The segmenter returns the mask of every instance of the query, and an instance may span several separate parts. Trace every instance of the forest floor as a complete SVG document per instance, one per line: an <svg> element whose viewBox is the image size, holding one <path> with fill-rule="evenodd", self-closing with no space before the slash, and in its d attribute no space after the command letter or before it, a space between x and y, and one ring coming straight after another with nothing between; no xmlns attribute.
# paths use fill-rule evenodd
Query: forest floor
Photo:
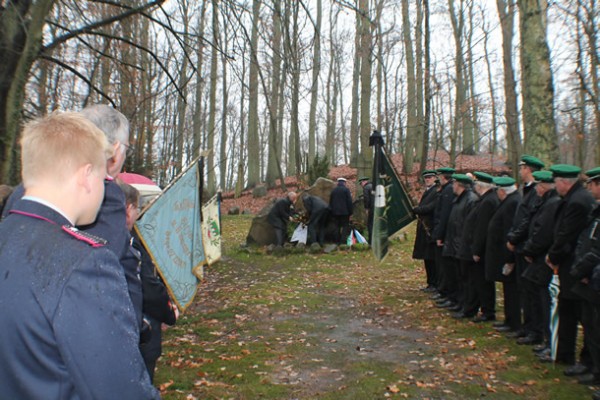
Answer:
<svg viewBox="0 0 600 400"><path fill-rule="evenodd" d="M206 270L206 277L193 304L175 326L164 332L163 356L159 362L155 381L165 399L471 399L479 398L500 399L575 399L590 398L592 390L563 375L563 367L538 363L529 346L520 346L495 331L490 325L453 320L447 312L434 307L427 294L418 289L423 286L424 275L421 263L411 259L414 223L392 240L389 255L379 264L369 251L338 251L331 254L292 254L284 256L267 255L264 249L242 249L252 216L226 216L223 221L224 256L222 260Z"/></svg>

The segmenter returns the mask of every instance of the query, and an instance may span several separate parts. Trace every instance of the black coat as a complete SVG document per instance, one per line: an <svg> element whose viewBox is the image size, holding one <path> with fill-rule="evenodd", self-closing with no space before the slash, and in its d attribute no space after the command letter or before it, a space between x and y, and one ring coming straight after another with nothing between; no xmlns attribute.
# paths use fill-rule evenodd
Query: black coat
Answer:
<svg viewBox="0 0 600 400"><path fill-rule="evenodd" d="M464 190L460 195L456 197L449 217L444 241L443 256L458 258L462 242L463 231L463 227L466 220L467 216L476 203L478 197L470 188Z"/></svg>
<svg viewBox="0 0 600 400"><path fill-rule="evenodd" d="M592 279L594 268L600 264L600 207L596 206L591 215L590 221L585 229L579 236L577 247L575 253L575 261L570 274L577 280L571 290L588 302L595 304L600 304L600 292L591 288L590 282ZM580 281L584 278L588 280L588 284Z"/></svg>
<svg viewBox="0 0 600 400"><path fill-rule="evenodd" d="M310 217L311 215L317 214L329 208L328 204L324 200L317 196L310 195L303 199L303 203L304 207Z"/></svg>
<svg viewBox="0 0 600 400"><path fill-rule="evenodd" d="M418 217L415 240L412 257L415 259L435 259L435 242L432 235L433 225L433 218L439 194L435 185L434 185L424 191L418 206L414 208L414 212Z"/></svg>
<svg viewBox="0 0 600 400"><path fill-rule="evenodd" d="M269 212L267 218L268 221L274 228L286 231L288 223L293 211L292 207L292 203L287 196L281 199L277 200Z"/></svg>
<svg viewBox="0 0 600 400"><path fill-rule="evenodd" d="M473 229L473 239L471 249L472 254L481 257L481 263L484 263L486 252L486 246L488 234L488 227L492 218L500 204L500 201L494 188L482 195L477 212L477 217L475 225Z"/></svg>
<svg viewBox="0 0 600 400"><path fill-rule="evenodd" d="M559 277L561 284L560 297L571 298L579 298L570 291L575 281L570 272L575 256L574 255L578 237L588 224L588 218L595 204L595 201L591 194L586 190L580 182L576 182L575 184L564 197L558 207L557 213L555 218L556 222L554 230L554 240L548 252L548 256L551 263L559 266Z"/></svg>
<svg viewBox="0 0 600 400"><path fill-rule="evenodd" d="M353 206L351 192L343 183L339 183L332 191L330 196L330 200L329 204L331 213L334 216L349 216L353 214Z"/></svg>
<svg viewBox="0 0 600 400"><path fill-rule="evenodd" d="M555 190L551 190L545 193L543 197L539 198L534 207L530 220L527 241L524 243L522 252L524 256L532 257L533 261L523 272L524 277L537 284L543 286L548 286L552 277L552 272L545 262L545 256L553 241L553 234L556 210L562 199Z"/></svg>
<svg viewBox="0 0 600 400"><path fill-rule="evenodd" d="M455 194L454 196L452 185L453 180L451 180L442 186L439 196L434 214L434 225L433 236L434 240L444 240L446 235L446 229L451 210L452 210Z"/></svg>
<svg viewBox="0 0 600 400"><path fill-rule="evenodd" d="M516 253L522 253L524 244L528 237L530 224L532 216L535 211L536 204L539 198L537 195L535 188L536 183L531 183L527 185L522 186L522 199L517 208L513 222L513 225L507 237L508 241L512 244L516 246Z"/></svg>
<svg viewBox="0 0 600 400"><path fill-rule="evenodd" d="M373 198L373 186L371 182L368 182L363 188L363 203L365 210L369 210L372 208Z"/></svg>
<svg viewBox="0 0 600 400"><path fill-rule="evenodd" d="M508 233L511 228L515 213L521 198L521 194L517 190L507 196L500 204L496 210L489 223L487 232L485 266L485 271L486 279L490 281L508 282L514 280L516 275L514 270L508 277L502 274L503 266L507 263L514 263L513 254L506 246Z"/></svg>

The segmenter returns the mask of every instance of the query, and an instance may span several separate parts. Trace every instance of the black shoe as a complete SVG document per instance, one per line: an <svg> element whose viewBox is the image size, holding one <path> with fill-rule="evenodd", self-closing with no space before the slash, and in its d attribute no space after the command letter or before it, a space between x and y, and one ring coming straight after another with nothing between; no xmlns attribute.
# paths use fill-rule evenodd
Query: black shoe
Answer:
<svg viewBox="0 0 600 400"><path fill-rule="evenodd" d="M455 305L451 307L448 307L448 310L454 312L460 312L462 310L462 306L461 306L458 304Z"/></svg>
<svg viewBox="0 0 600 400"><path fill-rule="evenodd" d="M592 395L592 400L600 400L600 389L599 391L595 391Z"/></svg>
<svg viewBox="0 0 600 400"><path fill-rule="evenodd" d="M437 300L435 300L436 305L437 304L441 304L446 302L450 300L449 299L445 297L443 297Z"/></svg>
<svg viewBox="0 0 600 400"><path fill-rule="evenodd" d="M505 336L508 338L523 338L527 336L527 334L525 331L521 330L518 330L514 332L510 332Z"/></svg>
<svg viewBox="0 0 600 400"><path fill-rule="evenodd" d="M543 343L533 346L532 351L537 353L545 350L548 349L548 344L546 343Z"/></svg>
<svg viewBox="0 0 600 400"><path fill-rule="evenodd" d="M543 340L538 336L530 334L529 335L517 339L517 344L522 345L534 345L542 343Z"/></svg>
<svg viewBox="0 0 600 400"><path fill-rule="evenodd" d="M495 328L503 327L504 326L509 326L504 322L506 321L498 321L494 323L491 325Z"/></svg>
<svg viewBox="0 0 600 400"><path fill-rule="evenodd" d="M475 316L472 321L476 323L486 322L495 321L496 319L495 315L477 315L479 316Z"/></svg>
<svg viewBox="0 0 600 400"><path fill-rule="evenodd" d="M451 317L455 319L468 319L473 317L473 315L472 314L468 314L461 311L460 312L456 312L451 314Z"/></svg>
<svg viewBox="0 0 600 400"><path fill-rule="evenodd" d="M579 363L565 369L563 373L566 376L570 377L575 376L584 375L590 372L590 370L586 365L580 364Z"/></svg>
<svg viewBox="0 0 600 400"><path fill-rule="evenodd" d="M444 301L446 302L441 303L437 303L436 306L436 307L441 308L449 308L455 306L455 303L449 300Z"/></svg>
<svg viewBox="0 0 600 400"><path fill-rule="evenodd" d="M551 357L551 350L550 348L546 348L546 349L536 353L536 356L540 359L544 358L548 358Z"/></svg>
<svg viewBox="0 0 600 400"><path fill-rule="evenodd" d="M441 293L435 293L437 294L433 294L430 298L432 300L439 300L445 298Z"/></svg>
<svg viewBox="0 0 600 400"><path fill-rule="evenodd" d="M571 366L574 364L571 362L567 362L557 357L557 360L553 360L551 356L550 352L549 352L543 356L538 356L539 361L542 363L553 363L563 365Z"/></svg>
<svg viewBox="0 0 600 400"><path fill-rule="evenodd" d="M511 326L505 325L497 327L494 329L498 332L504 333L505 332L510 332L514 330L510 327Z"/></svg>
<svg viewBox="0 0 600 400"><path fill-rule="evenodd" d="M579 384L591 386L600 385L600 377L595 375L591 373L590 373L579 376L578 381Z"/></svg>
<svg viewBox="0 0 600 400"><path fill-rule="evenodd" d="M437 292L437 289L433 286L429 286L423 289L422 290L427 293L433 293Z"/></svg>

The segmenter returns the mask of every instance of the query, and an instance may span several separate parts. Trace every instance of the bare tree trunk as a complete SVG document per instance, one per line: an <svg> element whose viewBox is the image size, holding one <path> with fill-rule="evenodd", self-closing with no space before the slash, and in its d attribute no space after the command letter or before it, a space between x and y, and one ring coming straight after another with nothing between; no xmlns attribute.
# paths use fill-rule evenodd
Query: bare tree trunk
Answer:
<svg viewBox="0 0 600 400"><path fill-rule="evenodd" d="M359 0L359 7L361 15L361 50L360 54L361 60L361 87L360 110L360 161L358 167L358 174L368 176L372 168L372 155L369 146L369 139L371 132L370 106L371 92L371 72L372 68L371 61L372 41L371 24L369 12L369 0Z"/></svg>
<svg viewBox="0 0 600 400"><path fill-rule="evenodd" d="M196 83L194 100L193 123L193 137L192 158L196 158L199 154L202 145L201 141L204 124L203 123L202 113L204 85L204 80L202 76L202 73L204 65L204 49L205 45L203 40L198 40L196 54L197 58L196 73ZM206 7L207 2L203 0L199 17L197 35L203 38L204 34Z"/></svg>
<svg viewBox="0 0 600 400"><path fill-rule="evenodd" d="M278 172L281 152L280 147L282 140L278 115L279 104L284 102L280 96L281 76L281 2L278 0L274 0L273 4L272 25L273 23L272 44L272 70L269 120L268 155L266 178L267 187L273 187L278 176Z"/></svg>
<svg viewBox="0 0 600 400"><path fill-rule="evenodd" d="M559 161L559 156L553 106L553 81L550 63L550 55L546 37L546 18L547 2L543 0L518 0L520 21L522 86L523 104L523 123L525 135L525 152L536 154L547 161L554 162Z"/></svg>
<svg viewBox="0 0 600 400"><path fill-rule="evenodd" d="M219 168L220 184L220 190L224 190L227 188L226 183L228 163L227 160L228 130L227 118L229 106L228 104L229 90L227 79L227 56L229 43L228 30L226 25L229 18L229 11L226 7L223 24L223 38L222 43L223 53L221 57L222 67L222 102L220 152Z"/></svg>
<svg viewBox="0 0 600 400"><path fill-rule="evenodd" d="M484 36L484 41L483 41L487 75L488 81L488 85L490 92L492 127L492 136L489 145L489 151L492 157L496 155L498 140L497 106L496 105L495 89L493 81L492 69L488 46L489 44L489 37L490 31L489 24L485 20L485 14L483 10L481 10L482 28Z"/></svg>
<svg viewBox="0 0 600 400"><path fill-rule="evenodd" d="M407 101L406 136L405 144L403 149L403 169L404 173L411 173L413 165L416 144L417 108L414 55L413 51L411 33L408 0L402 0L402 34L405 52L406 61L407 91Z"/></svg>
<svg viewBox="0 0 600 400"><path fill-rule="evenodd" d="M420 162L427 154L422 151L428 147L423 145L425 140L424 133L424 117L423 113L424 91L423 56L423 6L422 4L423 0L416 1L417 11L417 16L415 30L415 53L416 59L415 63L416 71L416 100L415 104L416 108L416 124L415 128L416 146L416 161Z"/></svg>
<svg viewBox="0 0 600 400"><path fill-rule="evenodd" d="M261 0L253 0L252 27L250 50L251 56L249 78L249 104L248 127L248 143L247 147L248 153L248 187L254 187L260 180L260 157L254 156L260 153L258 125L258 70L259 66L258 61L258 27L260 16Z"/></svg>
<svg viewBox="0 0 600 400"><path fill-rule="evenodd" d="M319 80L319 76L321 68L321 40L322 12L322 0L317 0L317 14L315 30L313 54L312 82L311 89L311 95L309 116L308 139L308 164L311 165L316 154L316 114L318 98Z"/></svg>
<svg viewBox="0 0 600 400"><path fill-rule="evenodd" d="M425 112L423 123L423 147L421 152L422 156L420 164L420 172L425 171L428 156L429 148L432 107L431 80L430 43L430 31L429 18L430 14L429 7L429 0L423 0L423 4L424 22L425 26L424 31L424 51L425 49L424 60L425 67L424 76L424 90Z"/></svg>
<svg viewBox="0 0 600 400"><path fill-rule="evenodd" d="M516 7L515 0L496 0L502 31L503 69L504 77L505 114L508 161L514 174L518 172L518 164L521 151L521 144L517 106L516 82L512 56L512 46L514 35L514 22Z"/></svg>
<svg viewBox="0 0 600 400"><path fill-rule="evenodd" d="M210 196L215 193L216 180L215 175L215 155L216 151L215 146L216 122L216 92L219 79L218 74L218 67L219 55L217 48L220 42L219 35L219 24L218 15L219 11L218 4L218 0L212 0L212 30L213 44L211 54L211 65L209 95L209 106L207 130L207 149L209 152L206 163L207 181L206 188Z"/></svg>
<svg viewBox="0 0 600 400"><path fill-rule="evenodd" d="M359 150L359 139L360 135L359 130L359 114L360 94L359 90L361 69L361 27L362 19L360 13L357 12L356 14L354 49L355 50L354 59L352 81L352 96L351 115L350 138L350 159L351 165L356 166L358 165Z"/></svg>

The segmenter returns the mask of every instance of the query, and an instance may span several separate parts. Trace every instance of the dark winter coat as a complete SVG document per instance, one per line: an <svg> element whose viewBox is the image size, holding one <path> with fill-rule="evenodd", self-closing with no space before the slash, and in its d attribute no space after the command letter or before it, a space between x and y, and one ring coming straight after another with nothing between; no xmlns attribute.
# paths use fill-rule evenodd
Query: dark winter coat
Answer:
<svg viewBox="0 0 600 400"><path fill-rule="evenodd" d="M329 205L330 207L331 215L336 216L349 216L353 214L353 206L351 193L349 189L343 183L339 183L331 192Z"/></svg>
<svg viewBox="0 0 600 400"><path fill-rule="evenodd" d="M473 238L471 246L471 256L478 255L481 259L480 263L484 264L484 261L486 257L486 245L488 237L488 226L493 216L500 204L500 201L495 190L491 189L482 195L478 207L476 221L472 231Z"/></svg>
<svg viewBox="0 0 600 400"><path fill-rule="evenodd" d="M412 258L416 259L435 259L435 242L432 235L433 227L433 218L439 195L434 184L424 192L418 206L413 209L414 213L418 216L417 226Z"/></svg>
<svg viewBox="0 0 600 400"><path fill-rule="evenodd" d="M539 198L535 189L536 183L531 183L527 185L522 186L522 199L517 208L513 222L513 225L507 237L508 241L512 244L516 246L516 253L522 253L524 244L528 237L530 224L532 216Z"/></svg>
<svg viewBox="0 0 600 400"><path fill-rule="evenodd" d="M523 246L523 255L532 258L533 262L527 267L523 273L524 277L537 284L543 286L548 286L552 277L552 272L545 262L545 256L553 241L553 234L556 212L561 199L556 190L550 190L543 195L536 203L533 209L533 213L530 219L528 237Z"/></svg>
<svg viewBox="0 0 600 400"><path fill-rule="evenodd" d="M443 256L458 258L461 246L463 233L463 229L467 216L476 203L478 196L469 188L463 191L460 195L455 198L454 202L448 221L443 251Z"/></svg>
<svg viewBox="0 0 600 400"><path fill-rule="evenodd" d="M591 215L590 221L588 225L580 235L575 253L575 261L570 274L577 280L572 289L573 292L589 302L595 304L600 305L600 292L591 288L590 282L592 279L594 268L600 265L600 207L597 205ZM588 284L580 281L584 278L588 280Z"/></svg>
<svg viewBox="0 0 600 400"><path fill-rule="evenodd" d="M513 253L509 251L506 246L507 240L507 235L511 228L515 213L521 198L521 194L517 190L507 196L500 204L496 210L489 223L487 233L486 247L485 270L486 279L490 281L506 282L514 280L516 275L514 270L510 275L506 276L502 274L503 266L507 263L514 263Z"/></svg>
<svg viewBox="0 0 600 400"><path fill-rule="evenodd" d="M454 203L453 202L455 197L452 186L452 179L449 182L442 186L439 196L434 214L434 225L433 236L434 240L441 240L443 241L446 235L446 229L449 217Z"/></svg>
<svg viewBox="0 0 600 400"><path fill-rule="evenodd" d="M575 249L577 246L577 240L580 234L588 224L588 218L596 202L592 196L583 186L580 182L576 182L575 184L564 197L558 207L554 232L554 240L548 252L548 256L551 263L559 266L559 277L561 285L560 297L569 298L579 298L570 291L575 281L570 272L575 256Z"/></svg>
<svg viewBox="0 0 600 400"><path fill-rule="evenodd" d="M278 199L269 212L267 218L268 221L274 228L283 230L285 231L290 218L293 212L292 203L287 196L286 198Z"/></svg>
<svg viewBox="0 0 600 400"><path fill-rule="evenodd" d="M372 183L368 182L363 188L363 203L365 210L369 210L372 208L373 198L373 187Z"/></svg>

